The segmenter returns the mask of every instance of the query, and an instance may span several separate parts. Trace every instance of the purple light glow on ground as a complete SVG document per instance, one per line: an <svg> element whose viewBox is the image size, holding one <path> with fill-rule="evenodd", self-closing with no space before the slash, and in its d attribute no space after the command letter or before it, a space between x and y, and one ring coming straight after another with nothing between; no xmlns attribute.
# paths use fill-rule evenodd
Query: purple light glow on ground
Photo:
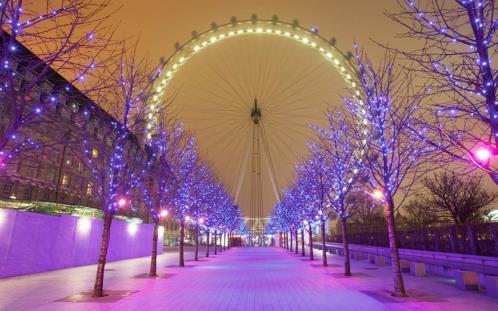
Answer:
<svg viewBox="0 0 498 311"><path fill-rule="evenodd" d="M411 297L403 300L390 297L386 291L392 287L390 268L373 266L365 260L354 260L352 264L354 277L347 278L342 275L341 257L334 255L328 256L332 267L322 268L318 259L313 262L302 261L300 256L275 248L235 248L196 264L190 269L165 267L177 262L176 253L169 252L160 256L158 265L160 277L155 279L135 277L147 271L148 258L144 258L111 263L108 269L116 269L107 274L106 289L116 291L139 291L112 303L76 302L54 302L68 296L90 290L94 276L94 266L90 266L50 272L0 281L0 308L7 306L7 310L173 310L177 311L246 310L260 311L269 310L342 310L496 310L498 302L480 293L458 290L448 279L436 277L417 278L405 274L408 291ZM161 277L173 273L172 277ZM193 257L190 252L186 258ZM374 271L367 268L378 268Z"/></svg>

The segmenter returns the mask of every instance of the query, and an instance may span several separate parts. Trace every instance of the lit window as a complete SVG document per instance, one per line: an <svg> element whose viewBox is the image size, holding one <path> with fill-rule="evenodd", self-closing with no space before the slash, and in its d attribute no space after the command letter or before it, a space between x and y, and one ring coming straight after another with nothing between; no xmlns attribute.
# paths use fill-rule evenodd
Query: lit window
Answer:
<svg viewBox="0 0 498 311"><path fill-rule="evenodd" d="M92 151L92 157L96 159L97 157L98 159L98 154L99 154L97 149L93 148Z"/></svg>
<svg viewBox="0 0 498 311"><path fill-rule="evenodd" d="M62 185L65 186L67 186L69 182L69 176L67 175L63 175L62 181Z"/></svg>
<svg viewBox="0 0 498 311"><path fill-rule="evenodd" d="M93 190L93 185L90 181L87 185L86 191L86 195L91 195Z"/></svg>

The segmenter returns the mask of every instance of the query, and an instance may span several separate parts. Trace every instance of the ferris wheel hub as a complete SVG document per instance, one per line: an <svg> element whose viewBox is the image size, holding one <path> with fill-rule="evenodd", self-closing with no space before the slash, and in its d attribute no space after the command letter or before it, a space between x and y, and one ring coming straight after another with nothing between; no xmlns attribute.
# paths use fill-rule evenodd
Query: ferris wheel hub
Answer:
<svg viewBox="0 0 498 311"><path fill-rule="evenodd" d="M255 125L259 124L259 122L261 118L261 111L259 107L258 106L257 99L255 99L254 102L254 106L251 110L251 116L252 120Z"/></svg>

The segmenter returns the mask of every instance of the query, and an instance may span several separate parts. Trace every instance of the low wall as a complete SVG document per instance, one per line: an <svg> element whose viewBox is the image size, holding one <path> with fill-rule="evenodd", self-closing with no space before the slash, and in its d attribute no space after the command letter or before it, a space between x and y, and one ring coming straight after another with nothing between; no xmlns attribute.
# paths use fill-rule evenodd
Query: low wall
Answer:
<svg viewBox="0 0 498 311"><path fill-rule="evenodd" d="M103 224L102 219L93 219L69 215L53 216L6 209L0 209L0 278L12 276L29 274L97 263ZM151 255L153 224L131 224L118 220L112 220L110 243L107 256L108 261L112 261L147 256ZM162 254L162 235L160 234L158 244L158 254Z"/></svg>
<svg viewBox="0 0 498 311"><path fill-rule="evenodd" d="M453 253L445 253L428 251L424 251L408 249L399 249L400 259L404 259L410 261L424 263L428 265L428 270L436 274L451 276L453 269L457 269L473 271L480 273L494 275L498 275L498 257L479 256ZM350 244L349 248L351 252L358 252L368 254L383 256L389 261L391 253L389 248L385 247L368 246L364 245ZM338 250L342 250L342 243L327 242L326 247L329 252ZM321 243L314 243L314 248L322 249Z"/></svg>

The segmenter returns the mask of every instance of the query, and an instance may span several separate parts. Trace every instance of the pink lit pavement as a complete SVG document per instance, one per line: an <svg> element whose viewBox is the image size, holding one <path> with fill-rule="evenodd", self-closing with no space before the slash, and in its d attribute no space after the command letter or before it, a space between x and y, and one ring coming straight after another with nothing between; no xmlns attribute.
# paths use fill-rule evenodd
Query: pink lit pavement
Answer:
<svg viewBox="0 0 498 311"><path fill-rule="evenodd" d="M170 310L175 311L218 310L222 311L243 310L259 311L270 310L300 311L339 310L453 310L498 310L498 301L477 292L457 290L451 280L437 277L418 278L404 275L410 297L405 299L392 298L388 293L392 283L389 267L378 267L370 264L365 260L352 260L353 277L342 276L341 256L329 255L330 267L324 269L320 265L320 252L315 252L316 260L312 262L300 256L278 248L234 248L216 256L196 262L188 260L186 269L173 266L178 256L170 251L160 256L158 265L160 277L153 279L145 278L140 275L147 271L148 259L142 258L111 263L107 265L106 288L114 294L97 302L68 302L74 295L91 289L95 270L95 266L88 266L0 280L0 310ZM124 297L112 297L120 292ZM187 259L192 259L192 253L188 252Z"/></svg>

